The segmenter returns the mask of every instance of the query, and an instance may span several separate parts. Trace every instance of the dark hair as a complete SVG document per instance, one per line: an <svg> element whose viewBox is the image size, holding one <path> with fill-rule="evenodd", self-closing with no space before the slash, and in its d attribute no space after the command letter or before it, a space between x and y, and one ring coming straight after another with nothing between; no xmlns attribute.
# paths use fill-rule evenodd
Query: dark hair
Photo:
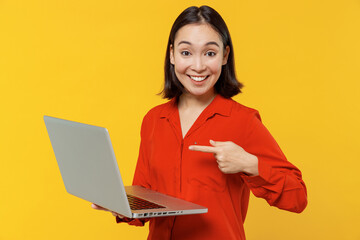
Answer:
<svg viewBox="0 0 360 240"><path fill-rule="evenodd" d="M241 92L240 90L243 86L236 78L234 62L234 56L231 38L226 24L220 15L212 8L208 6L203 6L199 7L193 6L186 9L178 16L173 25L170 33L166 53L164 71L165 69L165 83L164 88L161 93L165 99L166 98L171 99L179 96L184 92L184 87L177 78L175 73L174 66L170 62L170 45L174 45L175 36L178 30L185 25L197 23L207 23L221 36L224 47L229 46L230 52L228 57L227 64L223 65L220 77L219 78L214 87L216 92L226 98L229 98Z"/></svg>

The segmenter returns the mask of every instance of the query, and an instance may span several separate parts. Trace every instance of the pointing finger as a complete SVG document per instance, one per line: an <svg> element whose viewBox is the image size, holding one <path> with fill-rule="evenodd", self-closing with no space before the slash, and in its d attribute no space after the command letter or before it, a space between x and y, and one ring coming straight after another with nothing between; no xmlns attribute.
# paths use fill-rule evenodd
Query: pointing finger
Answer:
<svg viewBox="0 0 360 240"><path fill-rule="evenodd" d="M209 141L212 146L216 146L217 142L213 141L215 140L211 140Z"/></svg>
<svg viewBox="0 0 360 240"><path fill-rule="evenodd" d="M211 140L209 141L211 145L215 147L216 146L223 146L228 144L230 142L228 141L217 141Z"/></svg>
<svg viewBox="0 0 360 240"><path fill-rule="evenodd" d="M192 145L190 147L189 145L189 150L204 152L209 153L215 153L217 152L215 147L208 146Z"/></svg>

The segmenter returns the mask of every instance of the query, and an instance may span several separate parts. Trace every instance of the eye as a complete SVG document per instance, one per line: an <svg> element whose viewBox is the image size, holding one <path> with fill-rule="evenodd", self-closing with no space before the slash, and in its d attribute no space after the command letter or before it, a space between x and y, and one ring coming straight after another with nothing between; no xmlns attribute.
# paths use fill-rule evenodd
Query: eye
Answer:
<svg viewBox="0 0 360 240"><path fill-rule="evenodd" d="M188 56L190 55L190 52L188 51L183 51L182 50L181 55Z"/></svg>
<svg viewBox="0 0 360 240"><path fill-rule="evenodd" d="M210 51L206 53L206 55L211 57L216 55L216 53L211 51Z"/></svg>

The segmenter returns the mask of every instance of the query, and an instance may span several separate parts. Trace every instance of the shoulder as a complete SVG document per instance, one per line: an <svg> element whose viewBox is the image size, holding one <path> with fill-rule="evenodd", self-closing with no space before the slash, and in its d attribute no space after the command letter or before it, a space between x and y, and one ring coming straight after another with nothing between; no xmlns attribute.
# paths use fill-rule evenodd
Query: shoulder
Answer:
<svg viewBox="0 0 360 240"><path fill-rule="evenodd" d="M152 108L148 111L144 117L144 121L146 119L150 119L159 118L166 115L168 111L172 108L173 102L172 100L171 100L167 102L156 106Z"/></svg>
<svg viewBox="0 0 360 240"><path fill-rule="evenodd" d="M154 107L149 110L145 115L142 121L141 130L141 137L150 136L153 134L155 128L161 119L166 117L173 108L173 100L171 100L167 102Z"/></svg>
<svg viewBox="0 0 360 240"><path fill-rule="evenodd" d="M161 119L166 117L171 113L177 109L175 106L175 100L171 100L167 102L156 106L150 109L145 115L142 122L142 126L144 127L149 126L153 126Z"/></svg>
<svg viewBox="0 0 360 240"><path fill-rule="evenodd" d="M244 105L239 103L232 99L229 99L227 100L232 102L232 108L231 115L235 117L245 118L250 120L256 118L260 120L261 120L260 116L259 111L255 109Z"/></svg>

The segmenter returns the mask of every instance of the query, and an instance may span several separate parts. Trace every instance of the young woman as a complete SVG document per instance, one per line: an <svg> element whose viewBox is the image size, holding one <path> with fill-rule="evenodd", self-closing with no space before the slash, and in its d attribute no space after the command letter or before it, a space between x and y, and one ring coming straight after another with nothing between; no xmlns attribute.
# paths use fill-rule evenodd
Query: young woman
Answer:
<svg viewBox="0 0 360 240"><path fill-rule="evenodd" d="M242 86L235 77L234 56L231 38L225 22L215 10L207 6L188 8L181 13L173 24L168 43L165 62L165 82L163 96L171 100L150 110L142 122L140 152L133 182L134 185L139 185L207 207L209 212L205 214L170 217L163 217L141 220L126 219L115 213L118 222L127 222L133 225L141 226L150 219L149 239L192 239L196 240L205 239L245 239L243 225L247 211L250 191L256 196L263 198L271 205L294 212L302 212L307 204L306 188L301 176L301 172L293 165L289 163L273 138L261 122L259 114L256 110L243 106L230 98L239 93ZM104 209L94 205L96 209Z"/></svg>

